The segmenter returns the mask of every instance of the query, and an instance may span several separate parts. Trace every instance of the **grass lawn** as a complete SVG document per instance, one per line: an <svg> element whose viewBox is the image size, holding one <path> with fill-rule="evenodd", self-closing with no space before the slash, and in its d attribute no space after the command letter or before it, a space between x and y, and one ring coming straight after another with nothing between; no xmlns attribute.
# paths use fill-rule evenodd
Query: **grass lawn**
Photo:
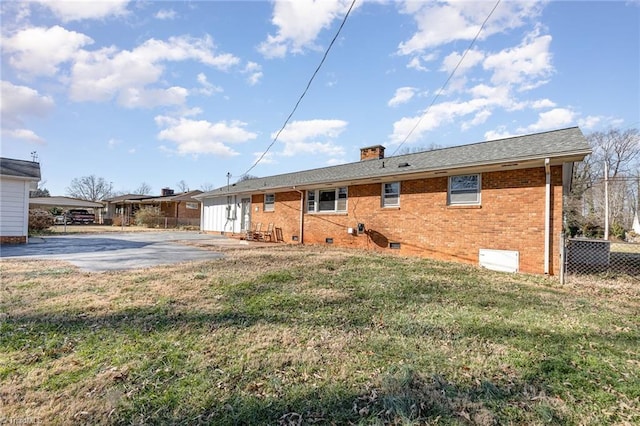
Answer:
<svg viewBox="0 0 640 426"><path fill-rule="evenodd" d="M0 313L0 423L28 421L50 424L278 424L287 425L310 424L638 424L640 420L640 286L637 280L588 282L560 286L556 280L532 276L495 273L467 266L338 249L277 246L227 252L223 260L102 274L84 273L62 262L0 261L2 290Z"/></svg>

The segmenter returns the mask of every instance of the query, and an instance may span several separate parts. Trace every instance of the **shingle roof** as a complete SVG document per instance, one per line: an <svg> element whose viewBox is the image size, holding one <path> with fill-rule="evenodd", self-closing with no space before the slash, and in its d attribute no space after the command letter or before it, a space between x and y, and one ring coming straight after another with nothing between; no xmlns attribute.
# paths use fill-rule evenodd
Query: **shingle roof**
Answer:
<svg viewBox="0 0 640 426"><path fill-rule="evenodd" d="M0 157L0 175L26 178L39 181L41 177L40 170L40 164L36 162L21 160Z"/></svg>
<svg viewBox="0 0 640 426"><path fill-rule="evenodd" d="M197 198L238 193L261 192L283 188L300 187L389 176L398 176L424 172L479 166L492 165L521 161L577 155L588 155L592 150L578 127L564 129L471 144L379 159L361 161L353 163L246 180L201 194Z"/></svg>
<svg viewBox="0 0 640 426"><path fill-rule="evenodd" d="M142 200L144 203L167 202L191 201L195 201L200 202L196 199L194 197L204 192L200 190L194 190L182 193L165 196L149 198Z"/></svg>

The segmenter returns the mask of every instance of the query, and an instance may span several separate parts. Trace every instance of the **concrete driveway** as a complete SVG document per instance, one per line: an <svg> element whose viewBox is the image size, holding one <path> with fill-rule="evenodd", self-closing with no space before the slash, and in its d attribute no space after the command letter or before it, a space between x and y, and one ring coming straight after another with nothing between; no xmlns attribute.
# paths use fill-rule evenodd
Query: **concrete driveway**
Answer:
<svg viewBox="0 0 640 426"><path fill-rule="evenodd" d="M220 236L181 231L162 231L164 232L119 233L113 232L101 234L79 234L59 236L49 236L42 238L30 238L27 245L3 245L0 249L0 258L5 259L26 259L61 260L69 262L84 271L99 272L133 269L191 261L208 260L221 258L222 254L215 251L215 247L246 245L246 241L240 241ZM214 250L200 248L189 244L194 243L200 246L212 246Z"/></svg>

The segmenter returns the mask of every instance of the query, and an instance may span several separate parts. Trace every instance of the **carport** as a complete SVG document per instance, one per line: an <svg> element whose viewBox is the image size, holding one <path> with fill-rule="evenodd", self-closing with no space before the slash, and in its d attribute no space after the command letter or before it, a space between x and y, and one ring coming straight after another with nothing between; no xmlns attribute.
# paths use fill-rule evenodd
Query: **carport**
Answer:
<svg viewBox="0 0 640 426"><path fill-rule="evenodd" d="M105 205L101 202L95 202L87 200L75 198L59 196L53 197L37 197L29 199L29 208L35 208L50 209L54 207L60 208L66 211L73 208L102 209ZM66 221L64 221L64 229L66 233ZM98 209L99 215L95 216L101 216L101 211Z"/></svg>

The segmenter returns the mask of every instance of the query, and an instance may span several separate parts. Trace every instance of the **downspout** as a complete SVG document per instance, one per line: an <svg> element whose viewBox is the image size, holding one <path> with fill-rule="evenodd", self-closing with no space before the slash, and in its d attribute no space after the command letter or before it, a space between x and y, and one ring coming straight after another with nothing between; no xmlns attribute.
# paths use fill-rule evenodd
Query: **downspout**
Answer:
<svg viewBox="0 0 640 426"><path fill-rule="evenodd" d="M546 190L545 209L545 225L544 260L544 274L548 275L550 271L550 248L551 240L550 242L551 230L550 228L551 224L551 178L550 159L545 157Z"/></svg>
<svg viewBox="0 0 640 426"><path fill-rule="evenodd" d="M299 190L294 186L293 189L298 192L301 196L300 207L300 224L299 235L300 233L299 242L300 244L304 244L304 192Z"/></svg>

